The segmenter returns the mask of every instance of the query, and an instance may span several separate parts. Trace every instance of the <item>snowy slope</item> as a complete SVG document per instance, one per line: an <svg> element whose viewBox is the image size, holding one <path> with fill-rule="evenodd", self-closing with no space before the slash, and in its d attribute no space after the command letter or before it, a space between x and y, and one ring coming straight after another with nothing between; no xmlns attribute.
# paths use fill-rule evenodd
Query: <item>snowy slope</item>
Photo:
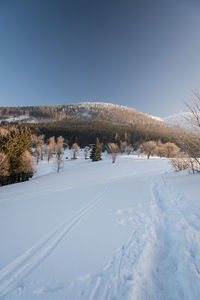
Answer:
<svg viewBox="0 0 200 300"><path fill-rule="evenodd" d="M193 113L187 112L182 112L162 118L154 116L149 115L150 117L163 123L169 127L176 129L180 129L191 132L196 132L198 129L198 127L192 114Z"/></svg>
<svg viewBox="0 0 200 300"><path fill-rule="evenodd" d="M192 115L190 112L181 112L167 117L165 118L163 118L163 122L167 125L174 128L178 128L189 131L194 131L195 127L196 128L193 116Z"/></svg>
<svg viewBox="0 0 200 300"><path fill-rule="evenodd" d="M30 300L35 299L72 299L77 300L120 299L199 299L200 285L199 277L200 271L200 206L198 194L199 176L185 173L173 173L167 159L150 159L122 156L113 164L106 156L103 161L95 163L81 159L74 161L66 161L63 169L58 175L53 164L42 163L39 167L39 173L29 182L2 187L0 189L0 299Z"/></svg>

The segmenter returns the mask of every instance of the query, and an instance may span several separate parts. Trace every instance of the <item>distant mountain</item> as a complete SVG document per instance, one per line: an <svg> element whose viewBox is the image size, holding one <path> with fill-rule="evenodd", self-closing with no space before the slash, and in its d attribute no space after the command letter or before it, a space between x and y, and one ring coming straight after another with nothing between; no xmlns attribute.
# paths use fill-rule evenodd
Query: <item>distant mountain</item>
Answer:
<svg viewBox="0 0 200 300"><path fill-rule="evenodd" d="M172 115L162 119L165 124L176 129L181 129L189 131L194 131L196 126L195 125L194 119L191 113L189 112L180 112L180 113Z"/></svg>
<svg viewBox="0 0 200 300"><path fill-rule="evenodd" d="M161 122L169 127L180 130L180 129L183 130L191 132L193 132L198 129L197 128L193 115L189 112L182 112L162 118L150 115L151 118L153 119Z"/></svg>

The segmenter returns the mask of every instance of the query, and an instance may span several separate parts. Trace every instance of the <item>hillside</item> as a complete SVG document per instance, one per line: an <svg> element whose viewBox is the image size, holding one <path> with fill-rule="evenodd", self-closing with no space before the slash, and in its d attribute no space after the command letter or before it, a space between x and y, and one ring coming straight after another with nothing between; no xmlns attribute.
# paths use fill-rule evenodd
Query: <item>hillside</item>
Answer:
<svg viewBox="0 0 200 300"><path fill-rule="evenodd" d="M92 143L94 143L97 136L101 139L101 142L106 143L114 140L117 132L120 140L125 140L132 144L145 140L162 140L163 142L170 141L175 141L176 131L167 126L159 120L152 118L152 117L130 108L108 103L90 103L85 103L70 105L46 106L17 107L15 108L0 108L0 116L9 121L10 119L19 126L28 126L34 134L44 134L46 138L53 136L57 137L61 135L71 144L76 140L82 146ZM3 121L2 124L11 123Z"/></svg>
<svg viewBox="0 0 200 300"><path fill-rule="evenodd" d="M68 105L46 106L38 106L16 107L0 107L0 120L4 120L12 122L18 121L25 122L33 122L62 121L60 120L71 121L75 120L78 121L84 121L93 120L100 121L100 120L129 125L145 120L145 122L152 122L152 117L142 113L134 109L109 103L97 102L84 102L84 103Z"/></svg>
<svg viewBox="0 0 200 300"><path fill-rule="evenodd" d="M162 118L142 113L134 109L109 103L97 102L82 102L84 103L52 106L38 106L16 107L0 107L0 123L4 121L11 123L13 122L22 123L33 123L33 124L50 122L63 121L70 123L76 122L101 121L107 121L114 124L126 125L127 126L135 125L135 123L142 123L154 125L159 127L163 125L175 129L180 129L188 131L193 131L192 118L191 113L187 112L182 112Z"/></svg>

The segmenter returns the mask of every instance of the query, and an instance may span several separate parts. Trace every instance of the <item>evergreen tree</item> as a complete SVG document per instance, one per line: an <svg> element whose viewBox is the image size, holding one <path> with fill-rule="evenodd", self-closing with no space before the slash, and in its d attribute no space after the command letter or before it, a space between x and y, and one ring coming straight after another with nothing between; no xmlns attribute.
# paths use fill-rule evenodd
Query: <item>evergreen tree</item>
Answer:
<svg viewBox="0 0 200 300"><path fill-rule="evenodd" d="M93 147L90 155L90 159L92 159L92 161L97 161L101 160L101 156L102 148L98 138L96 139L96 143Z"/></svg>
<svg viewBox="0 0 200 300"><path fill-rule="evenodd" d="M5 183L4 177L3 179L2 177L0 181L0 185L2 184L6 184L13 183L21 181L28 180L28 178L32 176L33 168L29 171L27 176L22 175L22 173L25 174L25 170L22 171L22 167L23 163L27 162L28 153L29 153L29 157L30 159L31 155L30 154L32 145L31 136L30 130L26 129L27 128L21 129L12 128L12 129L5 134L3 136L0 132L0 152L4 153L6 156L7 161L9 169L8 172L9 176L9 178L7 178ZM29 159L30 164L30 166L33 162ZM23 156L26 151L26 158ZM8 175L3 175L5 176L3 177L8 176Z"/></svg>

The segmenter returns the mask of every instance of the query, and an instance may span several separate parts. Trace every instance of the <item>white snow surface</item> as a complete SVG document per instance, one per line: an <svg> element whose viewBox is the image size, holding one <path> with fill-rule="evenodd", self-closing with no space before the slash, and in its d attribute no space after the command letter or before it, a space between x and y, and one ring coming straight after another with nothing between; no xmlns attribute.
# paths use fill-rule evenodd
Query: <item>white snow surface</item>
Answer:
<svg viewBox="0 0 200 300"><path fill-rule="evenodd" d="M18 117L13 117L1 120L0 118L0 125L2 121L13 122L24 120L28 119L30 117L27 115L21 115Z"/></svg>
<svg viewBox="0 0 200 300"><path fill-rule="evenodd" d="M200 174L191 175L186 172L173 173L167 159L152 158L148 160L134 156L125 156L118 157L114 165L106 155L101 162L85 161L80 154L80 159L73 161L66 161L62 170L58 174L53 163L41 162L38 167L38 171L31 181L12 185L0 187L0 299L31 300L71 299L78 300L119 300L123 299L142 300L199 299L200 291L200 209L199 190Z"/></svg>
<svg viewBox="0 0 200 300"><path fill-rule="evenodd" d="M190 112L182 112L163 118L163 122L167 125L174 128L178 129L182 129L191 132L197 132L199 127L192 113Z"/></svg>

